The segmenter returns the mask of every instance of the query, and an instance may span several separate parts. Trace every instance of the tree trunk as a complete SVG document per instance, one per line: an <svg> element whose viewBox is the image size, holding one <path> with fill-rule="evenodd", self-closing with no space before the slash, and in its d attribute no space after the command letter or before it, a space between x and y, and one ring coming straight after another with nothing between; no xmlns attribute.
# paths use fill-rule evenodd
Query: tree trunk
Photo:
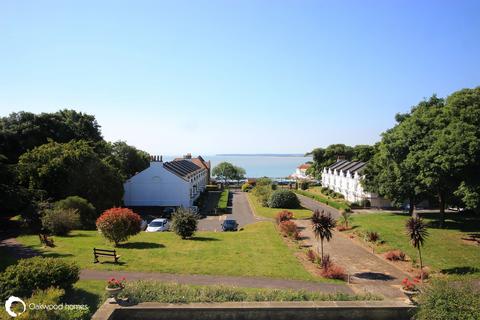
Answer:
<svg viewBox="0 0 480 320"><path fill-rule="evenodd" d="M445 207L446 205L445 194L443 191L439 191L438 197L439 201L440 219L440 227L443 228L445 220Z"/></svg>
<svg viewBox="0 0 480 320"><path fill-rule="evenodd" d="M321 256L322 262L324 258L323 245L323 238L321 238Z"/></svg>
<svg viewBox="0 0 480 320"><path fill-rule="evenodd" d="M414 209L415 209L415 202L413 198L410 198L409 201L409 212L410 216L411 216L415 218L417 215Z"/></svg>
<svg viewBox="0 0 480 320"><path fill-rule="evenodd" d="M420 278L423 283L423 263L422 259L421 250L419 246L418 248L419 255L420 265Z"/></svg>

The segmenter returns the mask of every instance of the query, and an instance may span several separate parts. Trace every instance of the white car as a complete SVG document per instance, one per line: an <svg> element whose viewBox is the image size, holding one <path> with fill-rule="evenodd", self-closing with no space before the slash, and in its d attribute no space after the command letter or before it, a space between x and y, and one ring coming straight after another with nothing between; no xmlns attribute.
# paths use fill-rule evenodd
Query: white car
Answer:
<svg viewBox="0 0 480 320"><path fill-rule="evenodd" d="M151 221L148 225L146 229L146 232L161 232L169 230L169 223L167 219L163 218L159 218Z"/></svg>

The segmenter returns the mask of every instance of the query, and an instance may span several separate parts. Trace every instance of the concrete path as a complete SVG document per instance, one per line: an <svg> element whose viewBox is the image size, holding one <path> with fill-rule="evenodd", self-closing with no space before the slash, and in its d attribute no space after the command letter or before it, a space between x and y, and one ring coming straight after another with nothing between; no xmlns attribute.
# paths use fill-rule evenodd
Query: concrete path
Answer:
<svg viewBox="0 0 480 320"><path fill-rule="evenodd" d="M240 287L255 288L288 289L299 290L303 290L315 292L331 293L342 292L340 293L354 294L353 290L344 284L323 283L297 280L287 280L257 277L244 277L228 276L206 275L173 274L159 273L140 272L88 270L82 270L80 276L80 280L107 280L112 277L119 278L124 277L128 280L134 280L147 279L184 284L197 285L220 285Z"/></svg>
<svg viewBox="0 0 480 320"><path fill-rule="evenodd" d="M247 199L245 193L238 191L231 191L232 195L232 204L231 213L226 214L219 216L208 216L200 220L198 226L198 230L203 231L221 231L221 224L224 220L228 219L232 219L236 220L239 225L239 228L243 227L246 225L253 223L264 220L256 217L251 210Z"/></svg>
<svg viewBox="0 0 480 320"><path fill-rule="evenodd" d="M364 247L358 244L347 236L335 230L331 242L324 242L324 253L330 255L334 262L343 267L351 277L352 288L359 290L379 293L388 298L404 298L404 294L400 291L401 285L401 281L408 275L385 260L379 257ZM310 220L298 220L296 224L300 227L303 238L304 245L317 250L319 245L313 234ZM327 206L304 196L298 195L302 205L311 210L320 209L331 213L333 217L338 218L341 214L335 209Z"/></svg>

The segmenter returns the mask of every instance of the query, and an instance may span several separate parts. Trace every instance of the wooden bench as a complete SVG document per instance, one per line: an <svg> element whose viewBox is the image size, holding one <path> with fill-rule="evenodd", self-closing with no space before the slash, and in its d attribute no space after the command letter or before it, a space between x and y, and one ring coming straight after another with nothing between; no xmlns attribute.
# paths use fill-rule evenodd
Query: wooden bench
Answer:
<svg viewBox="0 0 480 320"><path fill-rule="evenodd" d="M44 234L40 233L39 236L40 242L45 246L50 247L54 247L54 243L53 239L49 238L47 234Z"/></svg>
<svg viewBox="0 0 480 320"><path fill-rule="evenodd" d="M93 249L94 257L94 263L98 263L99 262L98 257L101 256L113 257L116 264L121 256L116 254L116 250L99 249L95 248Z"/></svg>

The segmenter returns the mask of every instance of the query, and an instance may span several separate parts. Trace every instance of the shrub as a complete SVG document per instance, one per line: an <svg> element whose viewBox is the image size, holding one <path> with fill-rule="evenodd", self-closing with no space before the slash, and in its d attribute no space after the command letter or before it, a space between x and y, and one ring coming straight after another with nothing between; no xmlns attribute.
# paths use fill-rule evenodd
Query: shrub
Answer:
<svg viewBox="0 0 480 320"><path fill-rule="evenodd" d="M241 187L241 190L245 192L246 192L250 191L253 187L252 185L248 183L244 183Z"/></svg>
<svg viewBox="0 0 480 320"><path fill-rule="evenodd" d="M84 229L95 229L95 222L97 218L96 208L89 202L85 199L78 196L70 196L62 200L55 202L54 207L57 209L74 209L78 211L80 218L81 227Z"/></svg>
<svg viewBox="0 0 480 320"><path fill-rule="evenodd" d="M380 240L380 236L377 232L373 231L367 231L366 234L366 239L368 242L372 242L374 243Z"/></svg>
<svg viewBox="0 0 480 320"><path fill-rule="evenodd" d="M272 192L270 185L265 186L263 185L258 185L258 183L256 187L252 189L252 193L258 200L261 204L263 206L268 206L268 201Z"/></svg>
<svg viewBox="0 0 480 320"><path fill-rule="evenodd" d="M17 264L7 267L4 272L0 274L0 300L6 299L12 295L23 297L28 297L32 294L34 290L41 289L46 289L52 286L64 289L71 288L74 283L79 279L79 266L73 262L68 262L60 259L52 258L35 257L33 258L19 260Z"/></svg>
<svg viewBox="0 0 480 320"><path fill-rule="evenodd" d="M96 224L98 229L106 239L113 242L116 247L121 242L128 240L129 237L138 234L141 230L141 224L142 220L140 216L127 208L112 208L107 210L97 219Z"/></svg>
<svg viewBox="0 0 480 320"><path fill-rule="evenodd" d="M473 288L472 283L456 281L451 283L445 280L436 280L424 289L420 294L418 298L419 306L416 310L416 319L420 320L455 319L469 320L480 319L480 290Z"/></svg>
<svg viewBox="0 0 480 320"><path fill-rule="evenodd" d="M299 184L300 189L303 190L307 190L309 187L309 182L304 180L302 180Z"/></svg>
<svg viewBox="0 0 480 320"><path fill-rule="evenodd" d="M43 228L47 230L52 234L61 236L66 235L72 230L80 227L80 217L78 211L75 209L63 209L56 208L52 209L47 209L41 219Z"/></svg>
<svg viewBox="0 0 480 320"><path fill-rule="evenodd" d="M172 216L172 230L179 236L183 239L193 236L197 228L198 223L196 215L192 213L188 210L183 208L179 208Z"/></svg>
<svg viewBox="0 0 480 320"><path fill-rule="evenodd" d="M274 191L278 189L278 185L276 184L271 184L271 190Z"/></svg>
<svg viewBox="0 0 480 320"><path fill-rule="evenodd" d="M333 264L332 260L330 258L329 254L325 254L323 258L321 259L320 264L322 269L326 270L330 268Z"/></svg>
<svg viewBox="0 0 480 320"><path fill-rule="evenodd" d="M296 224L292 221L288 220L289 221L284 221L279 224L280 232L285 236L289 237L293 239L298 239L299 237L299 233L298 233Z"/></svg>
<svg viewBox="0 0 480 320"><path fill-rule="evenodd" d="M405 253L400 250L394 250L390 251L385 254L385 258L391 261L405 261Z"/></svg>
<svg viewBox="0 0 480 320"><path fill-rule="evenodd" d="M312 262L316 262L318 258L318 254L313 250L312 249L308 249L306 252L306 256L309 261Z"/></svg>
<svg viewBox="0 0 480 320"><path fill-rule="evenodd" d="M320 292L313 292L301 290L290 290L268 289L247 290L240 288L220 286L191 286L173 283L166 283L157 281L145 280L128 282L123 292L133 303L149 302L172 303L226 302L255 301L332 301L373 300L382 300L379 296L369 294L361 295L351 295L338 292L334 294L327 294Z"/></svg>
<svg viewBox="0 0 480 320"><path fill-rule="evenodd" d="M417 270L414 277L415 279L424 280L429 278L429 274L428 269L427 271L425 267L421 269L423 270Z"/></svg>
<svg viewBox="0 0 480 320"><path fill-rule="evenodd" d="M289 190L281 189L282 190L277 190L272 193L268 201L268 206L272 208L295 208L299 207L300 204L298 199L295 193Z"/></svg>
<svg viewBox="0 0 480 320"><path fill-rule="evenodd" d="M271 179L266 177L263 177L256 180L256 186L270 186L272 184L272 180Z"/></svg>
<svg viewBox="0 0 480 320"><path fill-rule="evenodd" d="M293 217L293 213L287 210L283 210L279 212L278 212L275 219L276 219L276 223L279 224L284 221L287 221L292 219Z"/></svg>
<svg viewBox="0 0 480 320"><path fill-rule="evenodd" d="M341 267L332 263L328 268L324 268L321 273L323 277L331 279L336 279L345 280L346 276L345 270Z"/></svg>
<svg viewBox="0 0 480 320"><path fill-rule="evenodd" d="M90 319L89 308L63 308L59 309L49 308L51 309L43 308L34 308L32 309L28 308L29 304L42 305L61 305L65 290L51 287L47 289L35 291L32 296L24 301L27 306L26 311L17 317L17 319L23 319L48 320L52 319L59 320L75 320Z"/></svg>

